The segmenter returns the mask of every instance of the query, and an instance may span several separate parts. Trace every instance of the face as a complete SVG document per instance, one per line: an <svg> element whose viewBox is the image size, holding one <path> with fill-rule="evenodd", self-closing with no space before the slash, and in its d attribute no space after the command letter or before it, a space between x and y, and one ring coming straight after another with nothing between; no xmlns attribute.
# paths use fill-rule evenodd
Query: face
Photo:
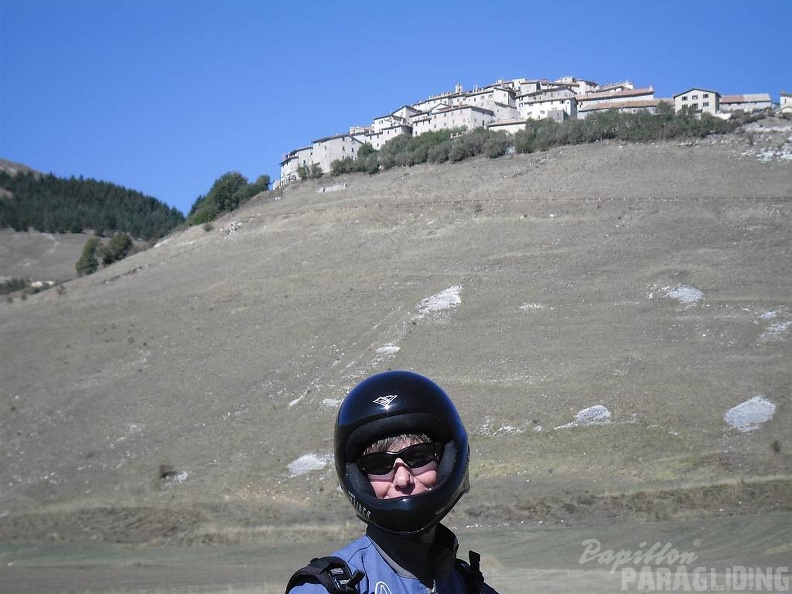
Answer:
<svg viewBox="0 0 792 594"><path fill-rule="evenodd" d="M437 461L432 461L422 467L410 468L401 458L397 458L391 471L384 475L367 475L377 497L383 499L415 495L430 491L435 485L437 478ZM389 451L399 451L418 442L414 440L402 440L390 446Z"/></svg>

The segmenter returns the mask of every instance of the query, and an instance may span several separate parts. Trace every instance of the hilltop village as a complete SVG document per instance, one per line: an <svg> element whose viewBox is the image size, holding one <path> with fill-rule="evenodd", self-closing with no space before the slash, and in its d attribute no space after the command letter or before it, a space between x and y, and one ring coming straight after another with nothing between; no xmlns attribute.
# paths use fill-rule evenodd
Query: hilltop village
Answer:
<svg viewBox="0 0 792 594"><path fill-rule="evenodd" d="M653 87L637 88L629 81L603 85L569 76L553 81L542 79L526 79L500 80L490 85L465 92L460 84L453 91L440 94L410 105L405 105L388 114L375 118L370 126L352 126L348 132L315 140L310 145L292 150L284 155L280 165L280 178L276 187L298 179L298 168L318 166L324 172L329 172L333 161L349 157L355 159L359 148L368 142L377 151L387 142L400 135L416 136L428 132L454 128L476 129L482 126L494 131L513 133L525 128L529 120L551 119L557 121L585 118L594 113L611 110L654 113L662 102L672 105L675 112L690 110L726 118L736 111L750 112L777 108L781 113L792 113L792 93L780 93L780 104L775 104L768 93L721 95L718 91L701 88L692 88L668 98L656 98Z"/></svg>

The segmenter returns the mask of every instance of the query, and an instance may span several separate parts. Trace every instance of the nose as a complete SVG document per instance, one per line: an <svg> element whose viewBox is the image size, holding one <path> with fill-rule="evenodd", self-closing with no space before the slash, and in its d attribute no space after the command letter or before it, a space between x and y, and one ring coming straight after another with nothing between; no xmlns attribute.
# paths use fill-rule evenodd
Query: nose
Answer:
<svg viewBox="0 0 792 594"><path fill-rule="evenodd" d="M393 480L394 485L400 488L404 488L413 484L413 475L408 466L399 458L394 463L395 472Z"/></svg>

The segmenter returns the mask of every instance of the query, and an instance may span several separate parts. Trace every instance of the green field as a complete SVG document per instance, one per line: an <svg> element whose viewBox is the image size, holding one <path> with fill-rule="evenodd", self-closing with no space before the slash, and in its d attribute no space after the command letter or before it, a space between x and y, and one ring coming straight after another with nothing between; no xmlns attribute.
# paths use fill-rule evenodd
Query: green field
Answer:
<svg viewBox="0 0 792 594"><path fill-rule="evenodd" d="M695 553L695 561L686 565L666 562L672 557L667 551L659 564L649 559L653 573L659 568L702 567L715 572L721 585L734 566L777 569L789 566L792 553L792 512L667 522L565 527L526 526L459 530L462 557L470 547L482 553L482 567L489 582L503 594L519 594L524 592L603 593L622 590L623 569L640 570L643 565L626 561L612 572L613 563L603 563L592 554L581 564L585 541L597 539L600 551L648 553L655 542L660 544L654 551L675 549L679 553ZM287 543L264 542L242 546L225 545L185 547L138 546L101 544L21 544L0 546L0 591L19 594L40 592L137 594L167 592L280 594L291 571L314 556L329 553L344 541L320 543L310 542ZM637 591L637 583L625 582L626 591Z"/></svg>

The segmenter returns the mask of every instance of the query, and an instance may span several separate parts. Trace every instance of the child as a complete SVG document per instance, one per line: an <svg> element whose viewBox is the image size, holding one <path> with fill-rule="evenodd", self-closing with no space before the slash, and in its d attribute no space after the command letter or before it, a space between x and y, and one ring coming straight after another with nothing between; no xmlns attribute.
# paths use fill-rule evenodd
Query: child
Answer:
<svg viewBox="0 0 792 594"><path fill-rule="evenodd" d="M456 559L458 543L454 534L440 522L469 488L468 476L469 450L467 435L456 408L443 390L429 379L412 372L392 371L375 375L363 381L348 394L339 410L335 427L335 464L341 487L359 518L367 524L366 534L329 557L317 559L294 575L285 592L295 594L322 594L326 592L381 594L461 594L469 592L498 594L485 583L478 568L478 555L471 552L471 565Z"/></svg>

